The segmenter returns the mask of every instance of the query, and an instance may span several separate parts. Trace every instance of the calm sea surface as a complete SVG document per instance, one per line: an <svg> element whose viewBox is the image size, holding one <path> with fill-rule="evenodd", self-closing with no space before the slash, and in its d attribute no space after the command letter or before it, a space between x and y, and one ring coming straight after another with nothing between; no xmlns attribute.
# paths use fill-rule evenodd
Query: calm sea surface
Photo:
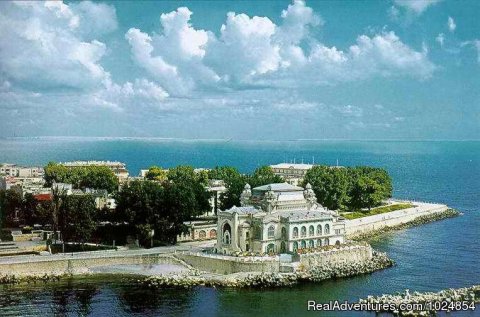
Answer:
<svg viewBox="0 0 480 317"><path fill-rule="evenodd" d="M333 165L338 161L340 165L372 165L386 168L394 179L394 197L444 203L463 212L463 216L388 234L371 241L374 247L389 254L398 263L395 267L364 276L273 290L223 290L199 287L191 290L147 290L119 278L87 278L55 283L26 286L0 286L0 316L78 315L107 316L141 315L156 316L352 316L351 312L330 313L310 312L306 310L307 299L325 302L332 299L353 300L363 297L405 290L434 291L451 287L462 287L480 283L480 142L312 141L269 142L251 141L189 141L146 139L83 139L42 138L38 139L0 139L0 162L14 162L22 164L44 164L49 161L86 160L117 160L125 162L132 175L153 164L165 167L186 164L202 167L213 167L217 165L232 165L244 172L250 172L257 166L293 160L319 163ZM475 312L455 313L454 316L480 316L480 305ZM358 316L373 316L373 314L359 312Z"/></svg>

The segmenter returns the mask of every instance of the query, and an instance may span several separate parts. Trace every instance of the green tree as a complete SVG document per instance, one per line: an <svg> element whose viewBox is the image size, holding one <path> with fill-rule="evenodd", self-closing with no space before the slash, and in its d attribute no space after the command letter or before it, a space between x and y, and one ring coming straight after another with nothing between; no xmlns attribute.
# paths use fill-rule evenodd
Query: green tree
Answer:
<svg viewBox="0 0 480 317"><path fill-rule="evenodd" d="M60 209L59 220L61 233L64 242L68 242L73 241L83 243L88 241L96 227L95 216L96 208L94 198L90 195L66 196L63 204Z"/></svg>
<svg viewBox="0 0 480 317"><path fill-rule="evenodd" d="M251 186L252 188L264 185L275 183L282 183L285 181L281 176L275 175L271 167L267 166L263 166L258 168L257 168L252 175L248 177L248 182Z"/></svg>
<svg viewBox="0 0 480 317"><path fill-rule="evenodd" d="M118 188L119 184L118 179L115 175L111 169L105 166L88 166L85 173L81 175L80 187L85 188L104 189L110 192L115 192ZM78 169L81 171L83 169Z"/></svg>
<svg viewBox="0 0 480 317"><path fill-rule="evenodd" d="M361 175L357 178L356 178L350 190L350 202L349 204L352 209L355 208L359 209L362 208L367 208L370 210L371 208L380 204L383 198L381 187L378 182L368 176L364 175Z"/></svg>
<svg viewBox="0 0 480 317"><path fill-rule="evenodd" d="M218 166L213 169L209 171L208 176L209 179L223 180L225 184L226 190L224 193L220 194L220 209L223 210L229 209L235 205L238 206L240 205L240 195L243 190L245 185L247 181L246 177L239 172L235 167L226 166L218 167Z"/></svg>
<svg viewBox="0 0 480 317"><path fill-rule="evenodd" d="M303 182L305 186L309 182L316 195L318 202L325 207L334 210L342 208L347 201L347 193L349 182L349 168L334 168L327 166L313 166L306 174Z"/></svg>
<svg viewBox="0 0 480 317"><path fill-rule="evenodd" d="M49 162L44 168L45 173L44 176L46 182L46 186L51 187L53 183L67 183L72 184L74 188L84 188L105 189L110 192L115 192L118 188L119 183L117 178L111 169L105 166L93 166L69 167L53 162Z"/></svg>
<svg viewBox="0 0 480 317"><path fill-rule="evenodd" d="M31 193L26 193L23 199L22 206L22 215L21 215L23 222L24 223L31 226L36 222L38 202L37 201Z"/></svg>
<svg viewBox="0 0 480 317"><path fill-rule="evenodd" d="M382 201L392 197L392 192L393 188L391 179L387 171L381 168L370 167L366 166L361 166L350 169L351 173L350 184L348 194L349 197L347 205L351 209L371 208L380 205Z"/></svg>
<svg viewBox="0 0 480 317"><path fill-rule="evenodd" d="M0 206L2 219L0 221L3 226L13 226L17 224L14 221L17 214L20 217L23 205L23 201L21 193L17 190L13 188L6 190L2 190L0 193Z"/></svg>
<svg viewBox="0 0 480 317"><path fill-rule="evenodd" d="M115 212L118 220L124 220L131 224L135 232L144 245L148 243L151 230L155 230L155 239L170 243L175 243L177 235L186 231L185 222L210 209L209 200L210 195L206 189L201 176L194 172L193 167L181 166L168 171L168 181L161 183L150 181L134 181L124 186L117 194L117 207Z"/></svg>
<svg viewBox="0 0 480 317"><path fill-rule="evenodd" d="M165 181L167 178L167 174L168 172L160 167L156 166L151 166L146 174L146 179L151 180L153 180L161 182Z"/></svg>

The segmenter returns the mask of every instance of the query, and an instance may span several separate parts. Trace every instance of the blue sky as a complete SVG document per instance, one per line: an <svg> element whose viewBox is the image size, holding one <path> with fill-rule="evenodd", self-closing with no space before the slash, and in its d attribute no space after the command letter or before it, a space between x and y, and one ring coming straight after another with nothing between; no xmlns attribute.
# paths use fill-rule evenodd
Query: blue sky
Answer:
<svg viewBox="0 0 480 317"><path fill-rule="evenodd" d="M476 1L409 0L373 1L205 1L31 2L0 2L0 136L89 136L268 139L480 139L480 3Z"/></svg>

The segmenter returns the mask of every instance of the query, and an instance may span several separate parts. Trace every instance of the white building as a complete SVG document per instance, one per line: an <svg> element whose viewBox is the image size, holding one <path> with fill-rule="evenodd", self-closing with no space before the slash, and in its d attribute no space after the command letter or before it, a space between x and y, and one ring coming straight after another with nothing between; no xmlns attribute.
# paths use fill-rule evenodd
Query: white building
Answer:
<svg viewBox="0 0 480 317"><path fill-rule="evenodd" d="M10 176L14 177L35 178L40 178L44 176L44 169L41 167L29 167L19 166L15 164L3 163L5 164L0 164L0 175Z"/></svg>
<svg viewBox="0 0 480 317"><path fill-rule="evenodd" d="M275 174L284 178L288 183L296 186L300 184L308 171L315 165L310 164L280 163L280 164L270 165L270 166Z"/></svg>
<svg viewBox="0 0 480 317"><path fill-rule="evenodd" d="M281 176L284 180L290 184L297 186L301 184L307 172L316 165L314 164L292 163L279 163L281 164L270 165L275 175ZM330 168L344 168L341 166L335 165L337 166L330 166Z"/></svg>
<svg viewBox="0 0 480 317"><path fill-rule="evenodd" d="M315 195L309 183L305 189L286 183L277 183L258 187L251 190L247 183L241 197L241 207L235 206L228 210L218 212L216 249L218 253L227 254L249 251L260 253L277 253L296 252L300 249L313 248L328 245L336 245L344 243L345 227L345 220L334 211L328 210L317 203Z"/></svg>

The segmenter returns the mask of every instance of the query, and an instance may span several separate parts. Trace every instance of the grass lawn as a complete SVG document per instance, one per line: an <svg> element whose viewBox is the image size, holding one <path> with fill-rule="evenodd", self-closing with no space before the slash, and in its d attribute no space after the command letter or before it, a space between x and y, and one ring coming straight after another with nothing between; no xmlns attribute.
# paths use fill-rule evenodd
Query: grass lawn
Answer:
<svg viewBox="0 0 480 317"><path fill-rule="evenodd" d="M405 209L414 207L414 205L409 203L398 203L400 204L396 204L385 206L378 207L376 208L372 208L369 212L368 210L364 211L356 211L345 213L341 213L342 216L350 220L379 214Z"/></svg>

